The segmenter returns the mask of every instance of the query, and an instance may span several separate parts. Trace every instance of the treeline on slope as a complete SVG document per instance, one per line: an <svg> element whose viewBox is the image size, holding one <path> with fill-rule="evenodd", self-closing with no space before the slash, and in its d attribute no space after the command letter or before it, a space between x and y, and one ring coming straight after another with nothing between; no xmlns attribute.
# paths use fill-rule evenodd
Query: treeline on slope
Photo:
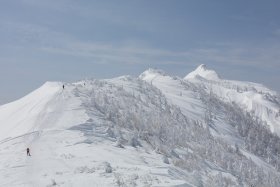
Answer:
<svg viewBox="0 0 280 187"><path fill-rule="evenodd" d="M250 152L260 157L265 161L275 167L276 171L280 171L280 138L275 134L271 132L267 124L263 121L255 116L253 112L250 113L243 110L240 106L235 103L225 103L220 100L217 96L213 94L209 94L208 97L206 96L203 97L206 104L208 106L207 109L208 123L210 123L214 116L216 112L223 110L226 115L226 121L235 128L236 128L240 136L244 141L243 147Z"/></svg>
<svg viewBox="0 0 280 187"><path fill-rule="evenodd" d="M212 164L216 169L221 171L220 174L213 176L207 173L208 177L208 181L204 186L219 186L235 185L240 186L247 184L258 186L278 186L280 183L280 177L274 173L269 173L265 172L252 161L244 156L235 148L218 139L214 138L210 133L208 128L201 122L189 120L176 106L170 105L165 97L160 90L141 80L137 79L133 79L129 82L134 85L135 90L128 90L122 86L117 86L109 82L96 80L91 83L92 88L89 92L87 100L83 103L90 109L87 113L91 114L93 108L98 110L101 116L110 122L107 127L111 129L110 136L117 139L119 145L141 146L141 142L147 142L157 151L172 160L173 164L183 169L191 172L196 171L200 171ZM230 178L222 175L223 172L232 174L238 179L238 183ZM194 172L195 178L199 177L200 173ZM176 150L184 150L180 153Z"/></svg>

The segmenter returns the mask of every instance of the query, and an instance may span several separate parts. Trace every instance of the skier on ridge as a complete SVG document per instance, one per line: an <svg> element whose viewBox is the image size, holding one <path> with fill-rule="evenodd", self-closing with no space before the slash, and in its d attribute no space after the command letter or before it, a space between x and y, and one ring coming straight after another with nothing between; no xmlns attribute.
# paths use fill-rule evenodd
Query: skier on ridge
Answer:
<svg viewBox="0 0 280 187"><path fill-rule="evenodd" d="M28 149L27 147L27 156L31 156L30 151L29 147Z"/></svg>

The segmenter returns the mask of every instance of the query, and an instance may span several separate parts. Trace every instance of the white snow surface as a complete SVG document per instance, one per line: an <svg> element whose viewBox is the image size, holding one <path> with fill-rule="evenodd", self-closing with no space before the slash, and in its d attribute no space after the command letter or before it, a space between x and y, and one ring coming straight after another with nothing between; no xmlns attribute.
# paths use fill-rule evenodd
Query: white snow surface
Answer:
<svg viewBox="0 0 280 187"><path fill-rule="evenodd" d="M185 75L185 79L191 79L195 78L200 77L211 80L219 80L220 78L218 74L213 70L207 69L206 65L204 64L203 64L199 66L194 71L190 73L186 76Z"/></svg>
<svg viewBox="0 0 280 187"><path fill-rule="evenodd" d="M143 186L178 186L182 185L191 186L186 181L179 178L174 174L170 174L170 171L176 171L173 166L166 164L162 161L162 155L157 153L149 146L141 147L130 147L120 148L116 146L116 142L106 135L107 127L102 126L102 117L100 117L97 110L92 111L96 115L88 115L86 106L83 106L83 102L88 99L92 88L90 80L85 87L82 82L70 84L66 84L63 91L61 82L48 82L38 89L19 100L9 104L4 105L0 107L0 120L1 124L0 129L0 186L34 186L38 187L43 186ZM92 127L94 135L89 138L85 135L85 131L92 131ZM26 149L28 146L31 151L31 157L26 157ZM113 168L111 173L105 172L108 165ZM93 124L101 124L100 126L93 126ZM103 90L107 93L111 90Z"/></svg>
<svg viewBox="0 0 280 187"><path fill-rule="evenodd" d="M224 101L230 103L235 103L240 106L246 111L254 114L258 118L267 123L271 131L276 133L280 136L280 105L279 94L260 84L250 82L234 81L230 80L218 79L214 70L207 69L206 65L200 65L196 70L188 74L184 79L186 81L191 82L197 85L204 87L207 92L214 94ZM200 76L194 76L198 74Z"/></svg>
<svg viewBox="0 0 280 187"><path fill-rule="evenodd" d="M114 120L108 120L125 113L128 107L132 109L141 107L152 114L157 110L163 110L152 103L161 102L160 107L177 107L188 119L204 123L206 106L199 93L202 89L208 93L217 95L222 101L230 103L234 102L264 121L269 125L271 131L280 135L280 110L278 93L258 84L247 82L222 80L214 70L208 70L206 65L200 65L195 71L190 73L183 79L171 76L160 70L149 69L136 78L125 76L112 79L100 80L85 80L74 83L48 82L28 95L16 101L0 107L0 186L127 186L202 186L212 186L206 182L212 176L221 176L232 181L231 186L238 186L238 180L236 176L221 169L213 163L205 161L204 167L198 171L185 170L174 165L170 156L164 158L164 154L156 150L147 142L141 141L141 146L130 146L128 142L119 147L119 141L113 130ZM244 143L236 129L229 125L225 119L225 115L222 111L217 113L210 130L211 134L230 145L240 145ZM271 171L278 174L273 167L260 158L245 150L241 147L241 152L265 171ZM186 155L193 152L192 146L186 149L176 148L173 154ZM132 133L124 128L124 139L129 140ZM26 156L26 147L31 149L31 157ZM114 111L115 106L118 112L115 116L107 111ZM103 103L109 99L110 106ZM151 122L146 119L146 126ZM64 83L66 89L61 89ZM150 91L151 87L156 89ZM168 103L164 102L165 97ZM159 101L154 101L156 97Z"/></svg>

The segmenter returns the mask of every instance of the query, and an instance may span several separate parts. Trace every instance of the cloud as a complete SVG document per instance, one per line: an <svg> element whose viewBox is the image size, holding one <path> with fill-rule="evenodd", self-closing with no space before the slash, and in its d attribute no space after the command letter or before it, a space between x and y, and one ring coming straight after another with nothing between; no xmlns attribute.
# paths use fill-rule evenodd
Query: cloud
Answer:
<svg viewBox="0 0 280 187"><path fill-rule="evenodd" d="M13 38L15 35L16 45L26 46L43 53L68 56L73 56L79 58L85 58L91 60L96 63L145 64L170 64L174 63L183 65L187 63L210 63L231 64L241 66L255 66L262 67L265 62L266 67L275 68L279 68L280 51L280 44L271 44L250 45L240 42L235 44L222 41L220 45L211 44L206 47L176 50L164 46L165 48L157 48L149 46L149 40L144 43L136 41L132 44L125 41L118 42L114 41L108 42L86 41L72 35L68 32L59 32L54 29L36 24L8 22L3 25L1 20L0 29L6 29L5 33L13 33ZM28 0L20 0L26 5L41 9L54 10L63 13L63 16L76 15L86 19L94 19L101 20L101 22L111 23L121 25L128 25L135 28L153 32L153 28L157 26L157 31L160 25L152 26L156 21L151 22L144 16L151 16L143 14L138 17L133 15L129 6L133 6L133 4L106 3L94 2L94 5L85 3L78 3L73 0L52 0L48 1ZM252 12L243 11L230 17L238 21L259 21ZM273 34L280 36L280 29L276 29ZM156 17L151 18L156 20Z"/></svg>
<svg viewBox="0 0 280 187"><path fill-rule="evenodd" d="M14 47L19 47L21 46L27 50L36 50L37 52L44 53L51 55L72 56L77 58L86 59L93 63L108 64L113 63L124 64L142 64L151 66L161 64L177 64L184 65L194 63L198 64L203 63L207 64L216 63L241 66L248 66L261 67L265 65L268 68L280 68L279 58L280 60L280 44L257 46L245 45L241 43L223 43L223 45L213 45L212 47L202 48L194 48L187 50L178 51L169 49L163 49L151 47L148 43L144 44L140 42L113 42L109 43L92 41L84 41L66 33L59 32L49 28L34 24L13 22L5 22L1 21L0 33L8 33L15 37L13 42L9 41L9 45L14 44Z"/></svg>
<svg viewBox="0 0 280 187"><path fill-rule="evenodd" d="M186 56L191 60L196 62L205 63L210 63L214 62L216 63L233 65L242 67L243 66L259 67L274 68L280 68L280 60L279 62L280 56L279 52L280 48L280 45L273 45L267 46L265 45L261 46L257 46L245 45L241 43L239 44L230 44L224 45L220 47L207 48L193 49L188 52Z"/></svg>
<svg viewBox="0 0 280 187"><path fill-rule="evenodd" d="M132 64L146 64L169 63L163 58L173 59L174 61L181 56L185 55L174 52L150 48L145 48L133 46L120 46L104 44L93 43L75 42L72 43L68 43L68 45L63 47L42 47L41 49L44 51L57 54L74 56L84 58L92 58L93 61L99 63L105 63L109 64L111 63Z"/></svg>
<svg viewBox="0 0 280 187"><path fill-rule="evenodd" d="M238 47L216 48L202 48L183 51L175 51L152 48L148 46L128 46L91 43L79 42L70 43L62 47L46 47L41 49L47 52L66 55L77 56L83 58L91 58L95 59L95 62L106 63L138 64L179 64L183 65L189 63L198 63L196 64L205 63L218 63L225 66L226 64L240 66L240 67L244 66L261 67L265 65L266 68L280 68L280 54L278 53L280 50L280 46L260 47Z"/></svg>
<svg viewBox="0 0 280 187"><path fill-rule="evenodd" d="M50 10L63 16L71 16L75 15L75 17L86 20L90 19L92 22L101 23L105 23L111 25L118 25L122 27L128 27L135 30L146 32L158 32L158 27L160 27L160 23L156 21L157 22L150 22L150 16L143 14L139 15L133 11L137 7L134 7L134 3L127 3L112 2L92 1L91 3L87 3L73 0L50 0L46 1L30 0L21 0L24 5L30 6L34 8L45 10Z"/></svg>
<svg viewBox="0 0 280 187"><path fill-rule="evenodd" d="M36 25L28 23L5 21L1 20L0 33L0 38L5 39L7 39L4 37L9 37L8 44L35 46L33 45L39 46L46 45L57 44L61 42L63 43L66 39L67 35L39 25Z"/></svg>
<svg viewBox="0 0 280 187"><path fill-rule="evenodd" d="M138 43L124 42L126 44L116 43L111 43L93 42L83 41L69 34L55 31L47 27L28 23L1 21L0 34L0 38L9 38L5 45L2 41L2 47L9 45L15 49L21 48L25 50L34 51L51 54L73 56L80 58L85 58L92 59L93 62L98 63L121 63L125 64L156 63L165 63L164 58L170 59L174 61L181 56L179 53L161 49L151 48Z"/></svg>

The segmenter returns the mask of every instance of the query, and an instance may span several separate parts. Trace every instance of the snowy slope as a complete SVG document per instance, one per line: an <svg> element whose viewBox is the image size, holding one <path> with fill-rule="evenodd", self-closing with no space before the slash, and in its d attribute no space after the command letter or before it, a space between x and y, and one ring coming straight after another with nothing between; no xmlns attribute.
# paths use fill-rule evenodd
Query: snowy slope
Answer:
<svg viewBox="0 0 280 187"><path fill-rule="evenodd" d="M184 82L180 79L181 78L168 76L168 75L161 71L150 69L141 74L139 77L141 79L160 89L167 97L170 101L170 103L172 103L180 107L183 112L191 118L194 119L199 120L203 119L205 108L204 104L202 102L199 97L199 95L196 91L194 86L193 88L190 84Z"/></svg>
<svg viewBox="0 0 280 187"><path fill-rule="evenodd" d="M6 138L18 136L27 133L36 131L40 131L42 129L50 129L54 128L56 129L65 128L82 121L86 118L85 110L80 107L80 102L77 98L69 96L68 90L62 91L62 83L48 82L43 85L43 86L21 99L12 103L5 105L1 106L0 109L1 116L0 121L1 127L0 138Z"/></svg>
<svg viewBox="0 0 280 187"><path fill-rule="evenodd" d="M233 102L242 107L246 111L254 114L258 118L265 122L269 125L271 131L276 133L280 136L280 98L278 93L267 88L264 85L248 82L235 81L220 79L217 73L213 70L209 70L205 65L201 65L194 71L188 74L184 79L185 80L204 87L207 92L211 92L216 95L222 100L229 103Z"/></svg>
<svg viewBox="0 0 280 187"><path fill-rule="evenodd" d="M166 96L168 98L169 102L179 106L182 112L191 119L195 120L204 121L205 119L205 113L207 109L206 103L202 100L201 95L202 90L194 84L183 80L178 77L173 77L159 71L150 69L141 74L140 77L141 79L146 81L160 89ZM235 129L231 128L222 118L220 115L220 118L215 121L217 122L213 125L219 126L215 130L219 133L212 132L216 135L221 134L225 136L231 135L228 139L232 140L236 139L235 136L239 136L235 133ZM230 143L234 144L237 142L232 142ZM202 66L198 67L201 68ZM202 71L197 71L200 72Z"/></svg>
<svg viewBox="0 0 280 187"><path fill-rule="evenodd" d="M19 100L9 104L1 106L0 111L1 128L0 148L1 152L0 157L0 186L113 186L125 185L130 186L165 186L187 184L187 182L178 178L176 175L170 175L169 172L173 170L176 174L177 170L162 161L162 155L156 153L153 149L148 146L136 148L131 146L123 148L117 146L115 138L108 134L108 122L104 120L98 109L88 105L94 97L90 97L96 87L94 82L87 82L87 86L83 86L83 83L67 84L65 90L62 89L62 83L49 82L25 97ZM25 149L30 146L32 157L26 157ZM114 88L105 88L104 92L108 93L112 92ZM105 172L107 167L112 168L112 173ZM101 90L102 84L97 81L96 83Z"/></svg>
<svg viewBox="0 0 280 187"><path fill-rule="evenodd" d="M215 137L234 147L238 146L244 156L251 160L256 164L260 166L265 170L271 170L273 167L267 163L265 159L257 157L254 151L251 152L247 149L252 145L248 145L248 140L240 131L236 126L232 125L231 120L229 120L229 114L234 113L232 110L236 104L239 108L234 109L244 116L246 111L251 113L252 117L252 123L261 119L265 122L259 124L268 124L272 132L280 128L279 124L280 120L279 116L279 97L276 92L270 90L262 85L254 83L246 82L224 80L213 70L208 70L205 65L200 65L197 69L190 73L183 79L177 77L173 77L160 70L149 69L141 74L139 78L146 81L152 85L160 89L167 98L169 102L179 107L185 116L189 117L190 119L202 121L208 124L211 134ZM242 123L248 119L241 120L237 119L234 123ZM259 141L263 144L261 139L251 140L254 141ZM209 110L211 111L211 117L208 116ZM278 143L276 147L280 148ZM265 144L264 147L270 146ZM278 156L278 153L273 154ZM262 130L258 133L261 134Z"/></svg>
<svg viewBox="0 0 280 187"><path fill-rule="evenodd" d="M207 69L205 65L201 65L184 79L170 76L161 70L150 69L144 72L137 78L126 76L103 80L85 80L74 83L65 84L65 89L62 88L63 83L55 82L48 82L33 92L19 100L0 107L0 186L181 186L279 186L280 180L278 156L280 148L280 139L269 132L261 129L258 122L254 127L254 117L247 115L232 103L234 101L249 111L249 103L258 103L259 109L255 111L254 115L264 117L268 124L272 123L275 131L279 121L279 117L271 118L271 114L261 114L265 107L274 112L279 106L279 99L276 93L258 84L222 80L215 71ZM253 129L254 134L243 133L245 127ZM25 151L28 146L31 150L31 157L26 157ZM258 142L252 137L265 137ZM251 93L256 97L249 97ZM257 98L258 94L264 98ZM237 126L240 122L243 126Z"/></svg>

